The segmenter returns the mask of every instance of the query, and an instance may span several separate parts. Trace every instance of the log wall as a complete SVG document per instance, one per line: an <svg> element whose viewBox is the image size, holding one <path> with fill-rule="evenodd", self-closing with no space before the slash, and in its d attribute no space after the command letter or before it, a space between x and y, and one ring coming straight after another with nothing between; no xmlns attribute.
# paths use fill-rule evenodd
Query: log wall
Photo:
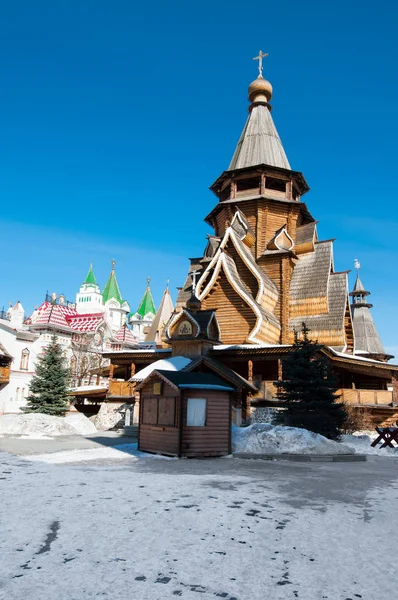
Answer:
<svg viewBox="0 0 398 600"><path fill-rule="evenodd" d="M231 450L230 432L231 416L231 401L229 392L225 392L213 390L185 390L183 404L183 421L182 452L183 456L220 456L229 454ZM187 405L188 398L206 398L207 402L206 413L206 425L203 427L186 427Z"/></svg>
<svg viewBox="0 0 398 600"><path fill-rule="evenodd" d="M225 274L222 274L217 281L207 296L202 301L202 309L217 309L216 314L221 333L221 340L223 344L240 343L245 343L256 322L256 318L252 310L231 286L226 278Z"/></svg>

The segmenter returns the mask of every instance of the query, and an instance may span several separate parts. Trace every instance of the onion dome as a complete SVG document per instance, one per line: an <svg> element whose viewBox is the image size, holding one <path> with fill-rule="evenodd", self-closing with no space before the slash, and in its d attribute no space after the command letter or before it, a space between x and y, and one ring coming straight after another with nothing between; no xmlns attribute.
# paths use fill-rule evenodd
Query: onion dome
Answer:
<svg viewBox="0 0 398 600"><path fill-rule="evenodd" d="M273 89L271 83L267 80L260 74L250 85L248 89L248 97L251 103L258 102L264 102L268 103L271 99Z"/></svg>
<svg viewBox="0 0 398 600"><path fill-rule="evenodd" d="M194 291L191 296L186 303L186 309L194 311L201 310L201 302L197 297Z"/></svg>

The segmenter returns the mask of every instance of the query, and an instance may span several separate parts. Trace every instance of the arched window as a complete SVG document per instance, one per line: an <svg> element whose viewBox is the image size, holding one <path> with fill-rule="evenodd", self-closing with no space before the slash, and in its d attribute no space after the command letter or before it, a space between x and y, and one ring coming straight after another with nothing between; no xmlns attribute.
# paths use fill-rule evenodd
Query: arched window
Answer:
<svg viewBox="0 0 398 600"><path fill-rule="evenodd" d="M20 398L20 389L18 386L16 389L16 401L19 402Z"/></svg>
<svg viewBox="0 0 398 600"><path fill-rule="evenodd" d="M75 374L76 372L77 364L77 360L75 356L72 356L70 360L70 368L72 372L72 374Z"/></svg>
<svg viewBox="0 0 398 600"><path fill-rule="evenodd" d="M28 349L26 348L22 351L21 355L20 370L28 370L29 362L29 357L30 353Z"/></svg>

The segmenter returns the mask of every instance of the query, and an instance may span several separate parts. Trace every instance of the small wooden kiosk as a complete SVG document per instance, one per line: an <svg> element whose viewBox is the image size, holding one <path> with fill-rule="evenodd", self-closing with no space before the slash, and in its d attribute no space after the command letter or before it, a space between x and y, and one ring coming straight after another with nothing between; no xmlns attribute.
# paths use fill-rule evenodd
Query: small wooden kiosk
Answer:
<svg viewBox="0 0 398 600"><path fill-rule="evenodd" d="M137 387L141 393L138 448L142 451L181 457L223 456L231 453L231 411L232 393L236 390L230 384L212 373L196 373L181 371L155 371Z"/></svg>

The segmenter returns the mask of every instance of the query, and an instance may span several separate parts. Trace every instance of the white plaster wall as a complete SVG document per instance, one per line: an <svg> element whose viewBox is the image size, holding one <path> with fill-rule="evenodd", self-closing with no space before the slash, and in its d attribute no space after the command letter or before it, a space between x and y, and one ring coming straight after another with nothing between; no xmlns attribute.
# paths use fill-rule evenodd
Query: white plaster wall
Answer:
<svg viewBox="0 0 398 600"><path fill-rule="evenodd" d="M0 387L0 413L12 413L21 412L21 407L26 406L26 399L29 394L29 387L31 380L35 373L35 366L38 356L51 341L52 332L42 332L36 340L18 339L16 330L10 331L8 327L3 328L0 323L0 340L7 351L13 358L11 365L10 382ZM65 356L69 362L72 353L71 348L71 336L59 334L58 341L62 348ZM26 348L30 351L28 369L24 370L20 370L22 351Z"/></svg>
<svg viewBox="0 0 398 600"><path fill-rule="evenodd" d="M76 295L76 309L79 314L84 314L97 313L104 312L105 308L103 302L102 295L99 290L98 286L83 284L80 288L79 292Z"/></svg>

